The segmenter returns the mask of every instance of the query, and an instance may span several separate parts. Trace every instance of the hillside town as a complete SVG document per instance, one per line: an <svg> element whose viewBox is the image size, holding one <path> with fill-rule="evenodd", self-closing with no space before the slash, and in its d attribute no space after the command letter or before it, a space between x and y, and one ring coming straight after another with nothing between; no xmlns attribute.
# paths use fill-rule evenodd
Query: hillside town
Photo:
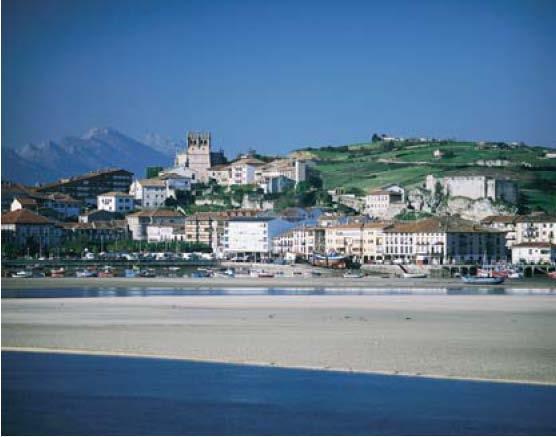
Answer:
<svg viewBox="0 0 556 437"><path fill-rule="evenodd" d="M165 167L146 168L147 177L141 178L122 168L104 169L38 186L28 186L2 181L2 258L32 257L83 256L87 253L136 249L164 246L167 251L184 252L195 249L210 253L215 259L254 262L297 262L332 267L399 265L416 266L521 264L550 265L556 263L556 216L539 211L517 214L519 191L515 181L484 175L427 176L417 187L406 187L392 183L362 194L346 193L342 186L324 191L310 160L295 154L284 157L264 157L251 150L231 161L213 147L210 133L189 132L186 148L177 151L174 162ZM459 214L444 214L431 207L431 203L442 204L446 199L483 200L504 205L509 214L467 217ZM307 196L315 193L305 204L289 204L293 197Z"/></svg>

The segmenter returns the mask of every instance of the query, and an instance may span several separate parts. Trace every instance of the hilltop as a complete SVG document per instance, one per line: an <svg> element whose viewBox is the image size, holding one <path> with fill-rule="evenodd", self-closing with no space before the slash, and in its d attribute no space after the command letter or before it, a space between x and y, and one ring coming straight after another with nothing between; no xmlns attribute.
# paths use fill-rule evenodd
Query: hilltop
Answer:
<svg viewBox="0 0 556 437"><path fill-rule="evenodd" d="M408 188L422 186L426 175L444 176L458 174L470 175L475 174L482 174L514 179L518 184L521 194L520 207L533 210L539 208L556 213L556 159L544 157L547 152L556 153L554 149L542 147L533 147L521 144L489 143L481 143L462 141L407 141L380 141L334 147L306 148L293 152L297 156L314 159L326 190L341 187L348 191L363 192L392 183L398 183ZM436 150L440 150L443 156L438 158L433 155Z"/></svg>

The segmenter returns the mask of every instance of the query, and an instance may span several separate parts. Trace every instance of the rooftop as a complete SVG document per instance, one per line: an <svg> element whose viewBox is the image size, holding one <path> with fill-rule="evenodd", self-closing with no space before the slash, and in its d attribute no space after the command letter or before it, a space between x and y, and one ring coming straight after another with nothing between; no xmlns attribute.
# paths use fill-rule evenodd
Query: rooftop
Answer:
<svg viewBox="0 0 556 437"><path fill-rule="evenodd" d="M153 210L143 210L129 214L125 217L181 217L186 218L182 214L177 211L168 209L155 209Z"/></svg>
<svg viewBox="0 0 556 437"><path fill-rule="evenodd" d="M516 244L512 245L512 248L552 248L556 249L556 245L546 242L523 242Z"/></svg>
<svg viewBox="0 0 556 437"><path fill-rule="evenodd" d="M9 212L1 216L1 224L30 224L37 225L52 224L53 222L46 218L31 211L27 209L20 209L15 211Z"/></svg>
<svg viewBox="0 0 556 437"><path fill-rule="evenodd" d="M112 192L108 192L100 194L99 196L110 196L127 197L133 197L133 196L127 193L122 192L110 191Z"/></svg>
<svg viewBox="0 0 556 437"><path fill-rule="evenodd" d="M449 233L465 232L498 233L498 231L478 225L471 221L465 220L458 217L434 217L422 220L409 222L401 222L395 223L385 229L385 232L412 233L432 233L451 232Z"/></svg>

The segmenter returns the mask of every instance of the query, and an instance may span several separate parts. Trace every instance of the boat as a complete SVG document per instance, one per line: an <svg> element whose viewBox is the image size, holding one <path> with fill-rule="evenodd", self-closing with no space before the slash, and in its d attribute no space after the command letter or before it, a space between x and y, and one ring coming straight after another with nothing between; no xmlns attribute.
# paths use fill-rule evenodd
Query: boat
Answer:
<svg viewBox="0 0 556 437"><path fill-rule="evenodd" d="M32 276L32 272L30 271L22 270L12 274L13 279L14 278L31 278Z"/></svg>
<svg viewBox="0 0 556 437"><path fill-rule="evenodd" d="M86 278L95 277L97 276L96 272L91 271L87 270L78 270L75 272L75 276L78 278Z"/></svg>
<svg viewBox="0 0 556 437"><path fill-rule="evenodd" d="M330 252L332 253L326 254L313 253L312 258L312 264L316 266L328 267L335 268L346 268L346 256L339 254L335 252Z"/></svg>
<svg viewBox="0 0 556 437"><path fill-rule="evenodd" d="M360 278L364 277L363 273L359 272L347 271L349 272L345 272L343 275L344 278Z"/></svg>
<svg viewBox="0 0 556 437"><path fill-rule="evenodd" d="M505 279L504 277L484 276L462 276L461 278L463 282L469 284L486 285L490 285L499 284L503 283Z"/></svg>
<svg viewBox="0 0 556 437"><path fill-rule="evenodd" d="M424 273L414 273L404 272L402 276L407 279L410 278L425 278L428 276Z"/></svg>
<svg viewBox="0 0 556 437"><path fill-rule="evenodd" d="M62 266L61 268L55 269L51 269L51 277L56 278L64 277L65 271L65 270Z"/></svg>
<svg viewBox="0 0 556 437"><path fill-rule="evenodd" d="M98 277L101 278L110 278L114 277L114 275L113 270L111 266L105 266L102 271L98 272Z"/></svg>
<svg viewBox="0 0 556 437"><path fill-rule="evenodd" d="M261 271L261 272L258 273L258 278L274 278L274 273Z"/></svg>
<svg viewBox="0 0 556 437"><path fill-rule="evenodd" d="M156 274L154 269L145 269L147 270L142 270L139 272L139 276L143 278L152 278L156 277Z"/></svg>
<svg viewBox="0 0 556 437"><path fill-rule="evenodd" d="M507 277L510 279L523 279L524 277L523 272L513 271L509 273Z"/></svg>

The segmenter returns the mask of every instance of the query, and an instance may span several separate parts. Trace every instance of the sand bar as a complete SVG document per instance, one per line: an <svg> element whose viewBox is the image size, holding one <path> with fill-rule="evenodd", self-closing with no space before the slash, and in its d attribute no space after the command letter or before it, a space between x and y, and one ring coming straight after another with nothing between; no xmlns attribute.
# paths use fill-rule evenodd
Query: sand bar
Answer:
<svg viewBox="0 0 556 437"><path fill-rule="evenodd" d="M2 299L2 347L139 355L240 363L447 377L530 382L556 384L556 296L525 296L489 295L481 296L377 296L164 296L112 298Z"/></svg>

